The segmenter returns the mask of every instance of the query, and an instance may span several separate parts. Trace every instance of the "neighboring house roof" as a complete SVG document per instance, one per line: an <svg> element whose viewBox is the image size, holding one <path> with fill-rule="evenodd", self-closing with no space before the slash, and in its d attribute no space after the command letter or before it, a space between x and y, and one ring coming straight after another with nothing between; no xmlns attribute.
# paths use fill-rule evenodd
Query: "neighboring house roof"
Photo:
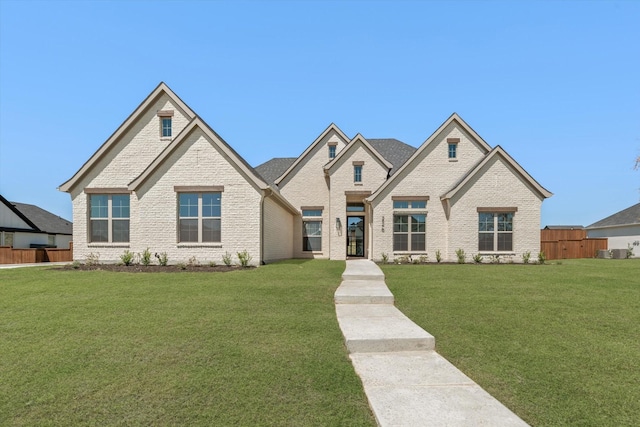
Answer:
<svg viewBox="0 0 640 427"><path fill-rule="evenodd" d="M0 201L4 204L32 228L23 231L33 231L51 234L59 234L72 235L72 223L62 218L35 205L15 202L10 202L0 195Z"/></svg>
<svg viewBox="0 0 640 427"><path fill-rule="evenodd" d="M307 155L312 152L316 145L318 145L324 137L332 131L336 132L348 145L349 139L333 122L307 147L307 148L289 167L279 178L274 181L275 184L278 185L294 170L297 165L306 160Z"/></svg>
<svg viewBox="0 0 640 427"><path fill-rule="evenodd" d="M324 166L324 170L328 171L336 164L337 164L342 157L346 156L349 151L359 142L365 147L365 149L371 152L376 159L390 171L394 165L383 157L362 135L358 133L347 145L347 146L340 151L337 156Z"/></svg>
<svg viewBox="0 0 640 427"><path fill-rule="evenodd" d="M121 136L134 125L146 110L160 97L165 93L179 109L180 108L189 119L193 119L196 115L164 82L161 82L118 128L71 178L60 186L59 190L65 192L69 192L80 179L116 144Z"/></svg>
<svg viewBox="0 0 640 427"><path fill-rule="evenodd" d="M490 153L483 157L481 161L466 174L446 193L441 196L441 200L451 199L468 182L475 176L479 174L484 165L485 165L495 157L499 156L503 158L509 166L513 168L524 180L527 183L543 198L547 198L552 196L552 193L547 190L543 187L516 162L499 144Z"/></svg>
<svg viewBox="0 0 640 427"><path fill-rule="evenodd" d="M273 185L278 177L279 177L295 162L297 158L274 158L270 160L255 167L256 172L268 183Z"/></svg>
<svg viewBox="0 0 640 427"><path fill-rule="evenodd" d="M551 230L581 230L585 228L581 225L548 225L544 227L544 229Z"/></svg>
<svg viewBox="0 0 640 427"><path fill-rule="evenodd" d="M618 212L595 223L588 226L587 229L611 227L631 225L636 225L640 224L640 202L630 207Z"/></svg>
<svg viewBox="0 0 640 427"><path fill-rule="evenodd" d="M399 140L391 138L386 138L384 139L367 139L367 140L375 150L379 152L385 159L393 165L393 167L390 172L390 176L397 171L411 156L417 149Z"/></svg>

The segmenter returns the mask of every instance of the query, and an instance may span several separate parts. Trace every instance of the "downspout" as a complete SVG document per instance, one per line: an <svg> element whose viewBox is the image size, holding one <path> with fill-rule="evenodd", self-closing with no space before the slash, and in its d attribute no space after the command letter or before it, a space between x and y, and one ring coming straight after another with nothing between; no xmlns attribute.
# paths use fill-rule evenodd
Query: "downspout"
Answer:
<svg viewBox="0 0 640 427"><path fill-rule="evenodd" d="M261 201L260 206L260 248L259 265L265 265L264 256L265 234L265 229L264 206L267 195L266 193L270 190L267 188L262 191Z"/></svg>

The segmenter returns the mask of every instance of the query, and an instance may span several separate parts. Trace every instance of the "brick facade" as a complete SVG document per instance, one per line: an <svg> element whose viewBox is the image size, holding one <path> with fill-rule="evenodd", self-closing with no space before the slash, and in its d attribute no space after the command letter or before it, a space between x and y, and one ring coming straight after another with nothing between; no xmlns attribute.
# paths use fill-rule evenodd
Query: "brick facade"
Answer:
<svg viewBox="0 0 640 427"><path fill-rule="evenodd" d="M166 252L170 262L186 262L194 257L199 263L220 262L227 252L237 261L236 253L245 250L253 257L252 264L290 258L314 258L347 259L347 215L364 217L364 246L361 255L374 260L404 256L426 256L433 262L438 250L445 261L456 260L455 249L463 249L469 257L478 252L478 209L489 208L514 208L513 249L500 255L519 262L524 252L538 253L540 247L539 234L541 202L552 194L536 183L501 147L492 148L454 113L405 163L392 165L360 135L350 140L334 125L330 125L273 184L269 184L162 83L77 173L59 189L70 193L73 206L74 257L81 261L91 254L98 254L102 262L116 262L125 250L140 253L147 247L153 252ZM178 194L181 188L221 188L221 241L216 243L179 243ZM89 241L88 193L103 191L130 194L130 240L125 243L98 243ZM426 246L424 251L393 251L394 198L427 198L426 215ZM322 221L322 248L316 252L303 251L303 222L302 211L306 209L322 210L322 216L313 219ZM172 138L161 138L161 115L172 114ZM362 213L347 212L347 203L361 203L365 207ZM362 168L362 181L354 182L354 167ZM330 145L335 147L336 159L330 159Z"/></svg>

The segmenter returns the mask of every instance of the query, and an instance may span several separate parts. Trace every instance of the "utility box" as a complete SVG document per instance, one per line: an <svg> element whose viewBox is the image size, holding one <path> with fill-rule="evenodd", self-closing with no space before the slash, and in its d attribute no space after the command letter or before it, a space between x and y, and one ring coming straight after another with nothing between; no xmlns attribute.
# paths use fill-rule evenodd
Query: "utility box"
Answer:
<svg viewBox="0 0 640 427"><path fill-rule="evenodd" d="M614 259L626 259L627 255L627 249L612 249L611 251L613 260Z"/></svg>
<svg viewBox="0 0 640 427"><path fill-rule="evenodd" d="M603 249L605 250L598 250L597 253L597 258L602 259L606 259L611 258L611 256L609 250Z"/></svg>

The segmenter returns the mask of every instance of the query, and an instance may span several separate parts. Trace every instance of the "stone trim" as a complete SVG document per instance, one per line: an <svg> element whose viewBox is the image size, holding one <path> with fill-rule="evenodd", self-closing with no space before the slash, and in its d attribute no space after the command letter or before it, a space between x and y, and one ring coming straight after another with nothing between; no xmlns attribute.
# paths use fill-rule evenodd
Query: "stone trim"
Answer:
<svg viewBox="0 0 640 427"><path fill-rule="evenodd" d="M412 201L417 200L415 201L420 201L425 200L423 201L428 201L430 200L430 196L393 196L390 198L394 201Z"/></svg>
<svg viewBox="0 0 640 427"><path fill-rule="evenodd" d="M302 206L301 205L300 210L324 210L324 206Z"/></svg>
<svg viewBox="0 0 640 427"><path fill-rule="evenodd" d="M344 192L346 196L359 196L368 197L370 194L371 196L371 191L357 191L359 190L349 191L348 190Z"/></svg>
<svg viewBox="0 0 640 427"><path fill-rule="evenodd" d="M174 186L174 192L199 192L197 193L206 192L224 192L224 185L218 186Z"/></svg>
<svg viewBox="0 0 640 427"><path fill-rule="evenodd" d="M518 207L478 207L477 210L478 213L484 212L493 213L513 213L518 211Z"/></svg>
<svg viewBox="0 0 640 427"><path fill-rule="evenodd" d="M174 110L161 110L157 112L157 116L160 117L173 117L174 115Z"/></svg>
<svg viewBox="0 0 640 427"><path fill-rule="evenodd" d="M131 194L131 191L126 187L112 187L110 188L85 188L84 191L85 194Z"/></svg>
<svg viewBox="0 0 640 427"><path fill-rule="evenodd" d="M460 138L447 138L447 143L458 143L460 142Z"/></svg>
<svg viewBox="0 0 640 427"><path fill-rule="evenodd" d="M357 166L362 166L366 163L363 161L354 161L353 160L352 165Z"/></svg>

